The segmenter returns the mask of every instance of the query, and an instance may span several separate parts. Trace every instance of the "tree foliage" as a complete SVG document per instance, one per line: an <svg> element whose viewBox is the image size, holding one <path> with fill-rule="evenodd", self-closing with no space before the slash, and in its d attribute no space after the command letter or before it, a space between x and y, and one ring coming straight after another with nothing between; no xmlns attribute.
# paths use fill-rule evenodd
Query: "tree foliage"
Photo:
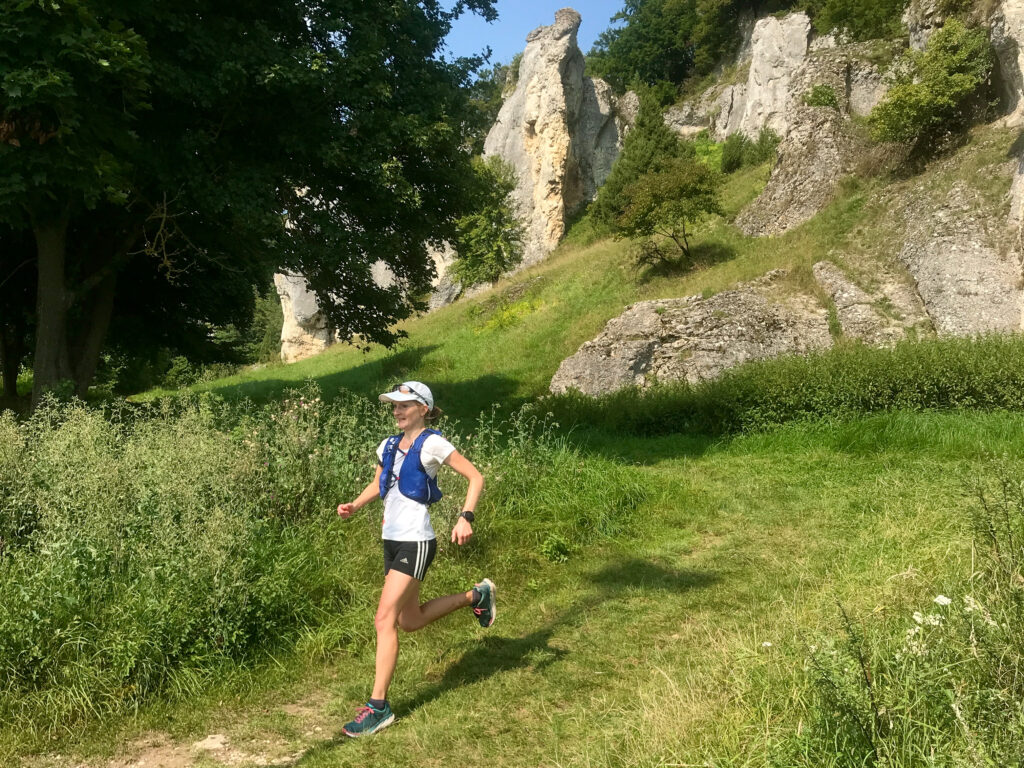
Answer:
<svg viewBox="0 0 1024 768"><path fill-rule="evenodd" d="M626 136L622 150L604 184L599 190L590 212L596 220L606 225L612 225L625 209L629 201L625 193L626 187L645 174L662 170L672 159L695 154L692 144L683 141L665 124L659 102L649 91L641 91L640 107L635 124Z"/></svg>
<svg viewBox="0 0 1024 768"><path fill-rule="evenodd" d="M874 136L880 140L912 143L917 154L927 154L946 144L949 137L964 129L982 113L987 101L988 83L993 63L993 54L986 32L979 28L969 28L957 19L949 19L941 29L932 34L924 51L908 51L901 65L895 67L895 79L885 98L873 111L869 119Z"/></svg>
<svg viewBox="0 0 1024 768"><path fill-rule="evenodd" d="M81 392L90 382L110 321L137 313L172 333L173 318L190 318L199 327L224 314L243 320L252 311L253 287L265 287L274 268L306 274L330 322L343 337L390 344L398 336L392 325L416 308L412 297L426 288L433 273L427 246L455 236L455 222L469 209L470 143L474 122L465 85L480 60L439 59L440 46L456 15L468 9L493 19L493 0L463 0L451 10L436 1L388 0L261 0L228 6L208 0L133 2L126 0L66 0L59 3L4 1L0 6L0 220L20 247L0 254L0 281L27 259L35 271L34 371L38 394L70 378ZM377 260L387 263L399 280L388 288L373 283L371 268ZM0 326L7 322L9 307L0 308Z"/></svg>
<svg viewBox="0 0 1024 768"><path fill-rule="evenodd" d="M514 170L498 156L486 158L473 158L473 187L476 201L474 211L458 220L455 247L457 258L452 268L453 275L465 286L494 281L520 263L523 252L523 227L517 217L511 196L516 187Z"/></svg>
<svg viewBox="0 0 1024 768"><path fill-rule="evenodd" d="M628 185L622 193L628 204L616 221L616 234L621 237L644 238L639 246L641 263L672 261L672 253L676 263L689 263L691 255L687 226L691 227L708 214L722 214L719 192L721 181L720 173L692 157L677 157L665 163L661 169L643 175ZM666 250L666 240L676 247Z"/></svg>
<svg viewBox="0 0 1024 768"><path fill-rule="evenodd" d="M856 40L900 36L903 0L627 0L622 11L612 18L613 25L600 35L587 56L588 69L593 75L605 78L620 90L643 84L669 83L677 85L692 77L702 78L733 59L740 45L742 21L780 12L803 10L810 15L819 34L840 31Z"/></svg>

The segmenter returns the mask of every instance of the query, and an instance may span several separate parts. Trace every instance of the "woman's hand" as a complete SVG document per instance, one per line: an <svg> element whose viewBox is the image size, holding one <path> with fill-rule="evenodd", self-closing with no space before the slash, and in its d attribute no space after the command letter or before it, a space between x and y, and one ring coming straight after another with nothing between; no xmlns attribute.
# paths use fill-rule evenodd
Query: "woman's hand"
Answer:
<svg viewBox="0 0 1024 768"><path fill-rule="evenodd" d="M461 546L468 541L473 534L471 524L465 518L460 517L453 529L451 537L451 541L456 543Z"/></svg>
<svg viewBox="0 0 1024 768"><path fill-rule="evenodd" d="M337 511L338 515L345 519L349 518L355 510L355 505L352 503L343 503L338 505Z"/></svg>

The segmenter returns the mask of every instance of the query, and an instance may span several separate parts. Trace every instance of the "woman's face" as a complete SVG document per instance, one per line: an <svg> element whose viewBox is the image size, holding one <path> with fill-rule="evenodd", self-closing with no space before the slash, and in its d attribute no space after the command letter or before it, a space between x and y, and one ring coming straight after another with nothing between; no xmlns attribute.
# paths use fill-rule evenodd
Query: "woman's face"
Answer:
<svg viewBox="0 0 1024 768"><path fill-rule="evenodd" d="M417 402L397 402L393 404L393 415L396 421L398 428L404 431L411 428L416 428L425 425L425 417L428 410L427 406Z"/></svg>

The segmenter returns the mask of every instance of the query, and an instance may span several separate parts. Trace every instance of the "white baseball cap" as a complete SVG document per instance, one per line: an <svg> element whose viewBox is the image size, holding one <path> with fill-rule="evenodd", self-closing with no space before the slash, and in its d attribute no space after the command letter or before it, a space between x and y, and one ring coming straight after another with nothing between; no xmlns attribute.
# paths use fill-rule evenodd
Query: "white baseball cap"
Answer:
<svg viewBox="0 0 1024 768"><path fill-rule="evenodd" d="M430 389L423 383L416 381L407 381L394 386L392 391L378 395L381 402L409 402L414 401L426 405L429 409L434 409L434 400Z"/></svg>

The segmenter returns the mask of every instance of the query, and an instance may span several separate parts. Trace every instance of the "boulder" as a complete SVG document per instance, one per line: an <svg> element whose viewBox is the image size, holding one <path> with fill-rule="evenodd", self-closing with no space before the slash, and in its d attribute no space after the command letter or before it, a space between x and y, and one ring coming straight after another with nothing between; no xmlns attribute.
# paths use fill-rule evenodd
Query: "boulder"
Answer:
<svg viewBox="0 0 1024 768"><path fill-rule="evenodd" d="M486 136L484 155L499 155L513 166L519 182L513 196L525 228L523 268L543 259L562 239L568 219L590 201L607 176L621 146L627 123L623 115L635 109L634 99L628 100L621 111L610 87L602 80L584 77L584 61L576 40L581 18L577 11L567 8L555 12L555 24L538 28L528 35L515 89L505 100L494 125Z"/></svg>
<svg viewBox="0 0 1024 768"><path fill-rule="evenodd" d="M831 346L826 313L812 297L788 294L779 284L786 271L776 270L759 279L707 298L699 296L638 302L630 306L620 316L609 321L599 336L583 344L575 354L562 362L549 387L555 394L574 388L589 396L603 394L627 386L647 386L654 381L684 380L694 382L714 378L727 369L745 362L790 353L800 353Z"/></svg>

